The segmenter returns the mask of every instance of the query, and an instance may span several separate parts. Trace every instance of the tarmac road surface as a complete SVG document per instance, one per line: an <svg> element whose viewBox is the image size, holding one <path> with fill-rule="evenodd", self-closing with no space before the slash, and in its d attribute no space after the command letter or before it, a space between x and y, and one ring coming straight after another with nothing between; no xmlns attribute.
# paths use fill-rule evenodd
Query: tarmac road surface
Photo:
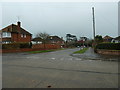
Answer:
<svg viewBox="0 0 120 90"><path fill-rule="evenodd" d="M3 77L2 80L2 84L3 88L46 88L49 86L52 88L118 88L118 62L114 61L108 61L96 60L80 58L71 56L71 55L73 52L78 50L78 48L74 48L76 49L67 49L53 52L43 53L32 54L24 53L15 53L3 54L2 61L2 73ZM91 53L88 51L87 51L87 52Z"/></svg>

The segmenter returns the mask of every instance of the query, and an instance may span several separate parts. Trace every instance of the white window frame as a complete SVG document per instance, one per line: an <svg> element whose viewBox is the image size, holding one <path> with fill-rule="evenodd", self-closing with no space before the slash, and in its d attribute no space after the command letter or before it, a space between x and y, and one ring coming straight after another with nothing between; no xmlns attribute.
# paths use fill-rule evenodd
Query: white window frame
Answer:
<svg viewBox="0 0 120 90"><path fill-rule="evenodd" d="M50 39L53 39L53 37L50 37Z"/></svg>
<svg viewBox="0 0 120 90"><path fill-rule="evenodd" d="M26 34L24 34L24 38L26 38Z"/></svg>
<svg viewBox="0 0 120 90"><path fill-rule="evenodd" d="M12 42L10 41L4 41L1 43L6 44L8 44Z"/></svg>
<svg viewBox="0 0 120 90"><path fill-rule="evenodd" d="M23 38L26 38L26 34L21 34L22 39Z"/></svg>
<svg viewBox="0 0 120 90"><path fill-rule="evenodd" d="M3 32L2 35L3 39L5 37L11 37L11 32Z"/></svg>
<svg viewBox="0 0 120 90"><path fill-rule="evenodd" d="M21 35L22 39L24 36L22 33Z"/></svg>

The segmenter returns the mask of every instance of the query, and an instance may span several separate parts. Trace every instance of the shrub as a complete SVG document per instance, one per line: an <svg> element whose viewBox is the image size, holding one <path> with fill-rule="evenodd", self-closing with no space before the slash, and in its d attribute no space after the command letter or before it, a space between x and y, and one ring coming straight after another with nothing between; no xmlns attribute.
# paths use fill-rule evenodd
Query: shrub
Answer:
<svg viewBox="0 0 120 90"><path fill-rule="evenodd" d="M30 48L30 44L28 43L20 43L20 48Z"/></svg>
<svg viewBox="0 0 120 90"><path fill-rule="evenodd" d="M120 43L101 43L97 45L96 45L95 49L101 49L114 50L120 50Z"/></svg>
<svg viewBox="0 0 120 90"><path fill-rule="evenodd" d="M20 43L10 43L8 44L2 44L2 49L18 49L20 45L18 44Z"/></svg>
<svg viewBox="0 0 120 90"><path fill-rule="evenodd" d="M14 49L27 48L31 48L32 46L32 44L28 43L10 43L8 44L2 44L2 49Z"/></svg>

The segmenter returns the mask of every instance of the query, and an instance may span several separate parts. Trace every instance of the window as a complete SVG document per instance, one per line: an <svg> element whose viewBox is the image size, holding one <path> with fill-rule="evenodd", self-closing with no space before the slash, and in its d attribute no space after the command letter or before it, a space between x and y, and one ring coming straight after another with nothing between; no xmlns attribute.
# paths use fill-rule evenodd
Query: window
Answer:
<svg viewBox="0 0 120 90"><path fill-rule="evenodd" d="M11 41L4 41L1 43L6 44L11 43Z"/></svg>
<svg viewBox="0 0 120 90"><path fill-rule="evenodd" d="M11 33L7 32L7 37L11 37Z"/></svg>
<svg viewBox="0 0 120 90"><path fill-rule="evenodd" d="M23 33L22 35L21 33L21 37L24 37Z"/></svg>
<svg viewBox="0 0 120 90"><path fill-rule="evenodd" d="M50 37L50 39L53 39L53 37Z"/></svg>
<svg viewBox="0 0 120 90"><path fill-rule="evenodd" d="M2 37L11 37L11 33L9 32L3 32L2 35Z"/></svg>
<svg viewBox="0 0 120 90"><path fill-rule="evenodd" d="M6 37L7 33L8 32L3 32L2 36L5 37Z"/></svg>
<svg viewBox="0 0 120 90"><path fill-rule="evenodd" d="M24 33L24 38L26 38L26 35Z"/></svg>
<svg viewBox="0 0 120 90"><path fill-rule="evenodd" d="M26 38L26 35L25 34L21 34L22 39L23 38Z"/></svg>

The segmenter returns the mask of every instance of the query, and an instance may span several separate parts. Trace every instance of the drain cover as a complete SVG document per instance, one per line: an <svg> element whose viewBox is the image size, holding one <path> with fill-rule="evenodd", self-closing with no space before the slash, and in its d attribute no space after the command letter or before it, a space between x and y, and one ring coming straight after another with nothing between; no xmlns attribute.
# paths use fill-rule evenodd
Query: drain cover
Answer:
<svg viewBox="0 0 120 90"><path fill-rule="evenodd" d="M49 86L46 87L51 88L50 84Z"/></svg>

